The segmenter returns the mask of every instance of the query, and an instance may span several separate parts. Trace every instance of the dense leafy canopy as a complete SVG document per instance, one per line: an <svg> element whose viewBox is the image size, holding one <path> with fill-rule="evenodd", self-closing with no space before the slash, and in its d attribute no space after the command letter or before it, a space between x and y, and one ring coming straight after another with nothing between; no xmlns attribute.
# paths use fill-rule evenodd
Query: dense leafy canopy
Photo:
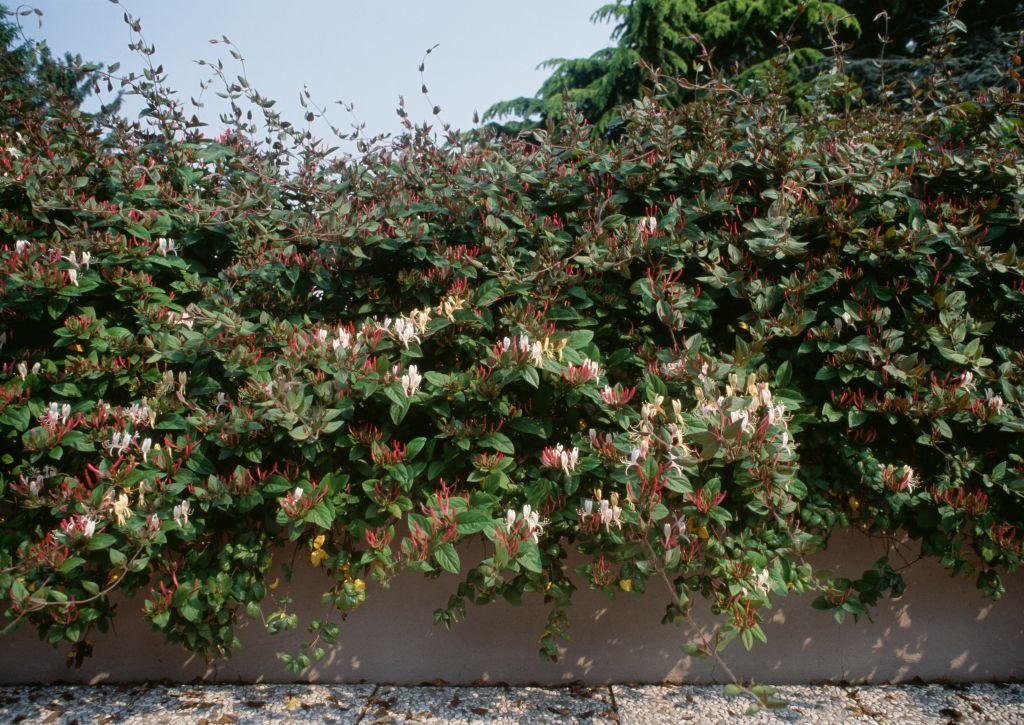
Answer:
<svg viewBox="0 0 1024 725"><path fill-rule="evenodd" d="M291 543L332 576L324 599L344 612L364 603L367 577L384 583L404 569L463 577L438 621L450 626L468 603L542 595L552 608L541 649L552 656L577 585L667 597L667 620L687 621L694 596L709 597L721 626L686 650L705 655L736 636L750 647L775 596L814 591L816 606L856 615L904 585L889 556L934 556L953 572L972 572L986 596L1001 595L1000 573L1019 567L1024 543L1024 267L1019 256L1024 202L1021 94L1003 88L954 105L930 101L917 110L833 112L829 76L823 77L814 114L793 116L778 78L740 91L719 84L678 108L648 98L622 110L624 133L612 143L569 106L553 132L528 141L481 134L438 142L426 126L351 160L280 120L243 78L224 85L235 110L230 131L214 139L199 132L152 69L131 83L148 101L145 125L84 115L68 97L20 108L21 127L0 129L0 581L11 626L28 620L51 642L74 641L78 656L114 615L113 593L144 593L146 618L170 640L213 656L230 653L239 616L260 618L272 632L298 625L285 591L270 589L272 547ZM890 541L890 553L856 581L816 572L807 560L837 526L856 526ZM316 621L310 650L286 659L298 670L339 634L338 625ZM456 545L470 538L486 542L483 560L463 561ZM571 549L587 557L578 577L564 565ZM266 142L244 107L265 121Z"/></svg>
<svg viewBox="0 0 1024 725"><path fill-rule="evenodd" d="M668 77L693 78L695 71L711 63L741 83L766 73L771 66L785 67L789 97L798 103L809 89L808 79L823 70L827 56L843 50L846 61L844 69L859 85L856 94L876 101L884 81L890 94L905 96L921 82L927 57L923 51L933 40L933 26L947 5L946 0L915 2L864 0L793 2L787 0L617 0L593 13L592 22L614 21L613 45L583 59L552 59L541 65L554 71L533 97L522 97L497 103L486 111L484 118L503 131L516 131L539 126L561 118L566 96L586 119L602 128L616 122L618 109L652 89L652 69ZM963 24L960 47L954 60L960 85L966 88L984 87L996 83L1008 57L1002 41L1017 34L1024 18L1024 9L1014 0L977 0L955 3L954 13ZM693 99L692 90L669 83L662 93L663 102L675 105Z"/></svg>

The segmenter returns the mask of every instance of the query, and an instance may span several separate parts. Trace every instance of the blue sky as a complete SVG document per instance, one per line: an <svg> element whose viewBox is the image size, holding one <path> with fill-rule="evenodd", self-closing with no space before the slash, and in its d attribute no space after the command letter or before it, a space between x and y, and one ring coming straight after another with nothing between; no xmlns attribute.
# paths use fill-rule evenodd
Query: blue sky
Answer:
<svg viewBox="0 0 1024 725"><path fill-rule="evenodd" d="M193 61L221 58L227 67L236 63L223 45L211 45L208 40L226 35L242 50L250 83L264 95L277 100L276 109L298 124L303 113L297 97L305 84L321 106L331 106L331 121L347 131L353 119L335 100L351 103L368 133L400 131L395 109L399 95L404 95L411 118L418 122L432 119L430 107L421 94L418 67L426 48L439 45L427 58L426 81L432 101L442 107L442 118L456 128L470 128L474 110L482 111L496 101L534 93L549 73L535 70L537 64L551 57L582 57L610 44L611 25L593 25L588 20L603 0L523 0L501 3L466 0L377 0L370 2L315 0L270 1L266 0L176 0L163 2L128 0L124 7L142 21L143 36L156 47L156 62L162 64L183 101L199 94L200 83L209 73ZM142 69L141 59L126 48L130 38L119 7L106 0L34 0L30 4L44 12L40 29L33 18L22 19L28 36L46 40L55 52L75 51L88 60L122 63L122 69ZM208 107L196 113L216 130L219 102L210 89L204 97Z"/></svg>

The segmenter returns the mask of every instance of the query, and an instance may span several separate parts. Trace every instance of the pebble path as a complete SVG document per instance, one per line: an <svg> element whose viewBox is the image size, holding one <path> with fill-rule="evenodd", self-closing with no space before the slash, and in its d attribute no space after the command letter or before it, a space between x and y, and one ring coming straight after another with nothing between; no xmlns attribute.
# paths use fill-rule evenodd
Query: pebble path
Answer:
<svg viewBox="0 0 1024 725"><path fill-rule="evenodd" d="M725 696L719 686L572 686L556 688L495 686L463 687L436 685L405 687L382 685L160 685L65 685L0 687L0 722L75 725L118 723L145 725L213 725L279 722L296 723L350 723L354 725L393 723L681 723L707 724L730 723L951 723L1024 723L1024 683L857 686L778 686L778 697L788 702L785 708L743 716L750 700Z"/></svg>

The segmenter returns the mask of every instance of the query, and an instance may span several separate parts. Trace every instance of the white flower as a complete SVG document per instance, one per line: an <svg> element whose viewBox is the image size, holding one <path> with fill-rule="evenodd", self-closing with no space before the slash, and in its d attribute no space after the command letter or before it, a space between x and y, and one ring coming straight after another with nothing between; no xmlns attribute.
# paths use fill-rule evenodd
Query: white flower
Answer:
<svg viewBox="0 0 1024 725"><path fill-rule="evenodd" d="M421 342L420 338L416 335L417 329L416 325L412 320L403 317L395 320L393 327L393 332L395 336L403 345L408 350L410 341Z"/></svg>
<svg viewBox="0 0 1024 725"><path fill-rule="evenodd" d="M67 275L70 283L75 286L79 286L78 281L78 270L74 268L66 270Z"/></svg>
<svg viewBox="0 0 1024 725"><path fill-rule="evenodd" d="M62 258L70 263L76 270L83 266L88 269L91 258L91 254L88 252L83 252L80 263L75 251L71 251L69 255L63 256Z"/></svg>
<svg viewBox="0 0 1024 725"><path fill-rule="evenodd" d="M149 453L152 447L152 439L148 437L143 440L143 441L140 447L142 454L143 460L146 461Z"/></svg>
<svg viewBox="0 0 1024 725"><path fill-rule="evenodd" d="M26 379L28 372L28 368L27 363L23 362L19 362L17 366L17 371L21 379L24 380Z"/></svg>
<svg viewBox="0 0 1024 725"><path fill-rule="evenodd" d="M1004 399L999 395L994 393L992 389L986 387L985 392L985 398L986 404L992 411L999 412L1004 406Z"/></svg>
<svg viewBox="0 0 1024 725"><path fill-rule="evenodd" d="M96 521L86 516L82 521L82 535L86 538L90 538L94 535L96 526Z"/></svg>
<svg viewBox="0 0 1024 725"><path fill-rule="evenodd" d="M128 412L130 418L135 426L138 427L149 424L153 415L151 408L147 404L133 403Z"/></svg>
<svg viewBox="0 0 1024 725"><path fill-rule="evenodd" d="M29 241L24 239L20 239L15 242L15 251L20 254L24 252L29 249L31 245Z"/></svg>
<svg viewBox="0 0 1024 725"><path fill-rule="evenodd" d="M28 481L28 486L29 492L32 497L38 497L44 487L44 478L40 475L36 475Z"/></svg>
<svg viewBox="0 0 1024 725"><path fill-rule="evenodd" d="M539 541L539 534L543 529L543 524L540 520L539 513L533 511L529 504L525 504L522 510L524 523L526 521L526 535L536 543Z"/></svg>
<svg viewBox="0 0 1024 725"><path fill-rule="evenodd" d="M228 399L224 392L218 392L216 404L215 408L215 412L219 412L221 408L228 404Z"/></svg>
<svg viewBox="0 0 1024 725"><path fill-rule="evenodd" d="M514 525L517 517L515 511L509 508L506 515L506 531L511 532Z"/></svg>
<svg viewBox="0 0 1024 725"><path fill-rule="evenodd" d="M59 404L55 402L50 402L46 411L47 423L52 426L57 426L66 422L70 416L71 410L70 404Z"/></svg>
<svg viewBox="0 0 1024 725"><path fill-rule="evenodd" d="M339 329L337 337L331 344L333 352L338 353L339 349L350 350L353 345L353 337L351 333L344 329Z"/></svg>
<svg viewBox="0 0 1024 725"><path fill-rule="evenodd" d="M640 234L653 234L657 229L657 219L652 216L646 216L639 220L637 228Z"/></svg>
<svg viewBox="0 0 1024 725"><path fill-rule="evenodd" d="M755 584L758 589L765 595L768 595L772 589L770 572L766 569L760 572L757 576Z"/></svg>
<svg viewBox="0 0 1024 725"><path fill-rule="evenodd" d="M419 373L416 365L410 365L409 369L401 378L401 386L407 397L412 397L418 390L423 378Z"/></svg>
<svg viewBox="0 0 1024 725"><path fill-rule="evenodd" d="M173 508L173 519L180 528L184 528L189 522L189 515L191 511L190 501L184 500Z"/></svg>
<svg viewBox="0 0 1024 725"><path fill-rule="evenodd" d="M304 490L300 487L296 487L292 493L292 497L294 501L298 501L304 494Z"/></svg>
<svg viewBox="0 0 1024 725"><path fill-rule="evenodd" d="M129 499L125 493L121 493L117 500L114 502L113 509L114 515L119 525L124 525L127 518L131 516L132 513L129 507Z"/></svg>
<svg viewBox="0 0 1024 725"><path fill-rule="evenodd" d="M118 456L122 455L125 449L131 445L137 436L137 433L127 434L129 433L115 432L110 440L103 443L103 447L113 455L116 450Z"/></svg>
<svg viewBox="0 0 1024 725"><path fill-rule="evenodd" d="M158 253L162 256L166 256L170 254L177 255L177 250L175 242L166 238L161 237L157 239Z"/></svg>

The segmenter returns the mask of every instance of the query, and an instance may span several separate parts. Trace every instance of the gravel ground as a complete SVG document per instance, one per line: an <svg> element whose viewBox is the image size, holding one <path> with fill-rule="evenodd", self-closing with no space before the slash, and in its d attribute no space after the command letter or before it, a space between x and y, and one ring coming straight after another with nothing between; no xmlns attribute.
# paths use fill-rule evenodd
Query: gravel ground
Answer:
<svg viewBox="0 0 1024 725"><path fill-rule="evenodd" d="M1024 684L857 686L779 686L777 695L788 703L786 707L743 718L748 701L740 697L726 697L719 686L573 686L558 688L490 686L485 687L356 685L147 685L95 686L69 685L0 687L0 722L81 725L96 723L199 725L287 722L374 724L410 722L423 723L680 723L711 724L736 722L765 723L1024 723Z"/></svg>

